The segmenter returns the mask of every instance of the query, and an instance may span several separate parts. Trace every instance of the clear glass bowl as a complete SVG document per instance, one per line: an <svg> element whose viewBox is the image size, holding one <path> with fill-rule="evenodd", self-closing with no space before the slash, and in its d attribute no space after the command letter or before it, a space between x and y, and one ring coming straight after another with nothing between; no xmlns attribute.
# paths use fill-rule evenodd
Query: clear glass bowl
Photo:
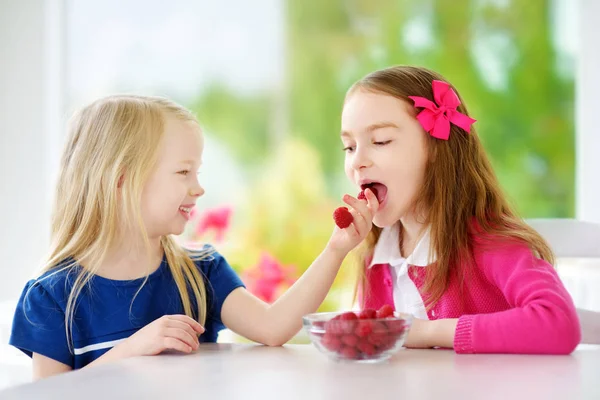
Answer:
<svg viewBox="0 0 600 400"><path fill-rule="evenodd" d="M303 316L303 326L308 334L311 341L320 351L335 361L346 361L368 363L374 363L387 360L403 346L407 334L412 322L412 317L408 315L401 315L396 314L392 317L377 319L344 319L350 312L339 312L335 313L316 313Z"/></svg>

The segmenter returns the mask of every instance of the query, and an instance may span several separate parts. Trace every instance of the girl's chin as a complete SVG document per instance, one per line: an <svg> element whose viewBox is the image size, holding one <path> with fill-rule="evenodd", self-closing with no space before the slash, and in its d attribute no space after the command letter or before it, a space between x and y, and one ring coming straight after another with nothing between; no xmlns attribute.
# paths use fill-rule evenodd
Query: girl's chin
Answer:
<svg viewBox="0 0 600 400"><path fill-rule="evenodd" d="M384 228L393 226L398 220L397 218L390 218L389 216L381 215L376 215L373 220L373 225L374 225L379 228Z"/></svg>

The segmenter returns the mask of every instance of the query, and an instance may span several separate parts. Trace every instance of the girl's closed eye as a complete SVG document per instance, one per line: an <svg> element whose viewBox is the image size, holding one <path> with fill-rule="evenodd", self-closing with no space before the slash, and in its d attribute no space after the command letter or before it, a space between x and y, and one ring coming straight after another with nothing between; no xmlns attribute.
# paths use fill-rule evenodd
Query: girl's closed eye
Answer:
<svg viewBox="0 0 600 400"><path fill-rule="evenodd" d="M384 146L392 142L392 140L387 140L385 141L375 141L374 144L378 146Z"/></svg>
<svg viewBox="0 0 600 400"><path fill-rule="evenodd" d="M188 170L181 170L176 173L179 174L186 176L188 175L190 171Z"/></svg>

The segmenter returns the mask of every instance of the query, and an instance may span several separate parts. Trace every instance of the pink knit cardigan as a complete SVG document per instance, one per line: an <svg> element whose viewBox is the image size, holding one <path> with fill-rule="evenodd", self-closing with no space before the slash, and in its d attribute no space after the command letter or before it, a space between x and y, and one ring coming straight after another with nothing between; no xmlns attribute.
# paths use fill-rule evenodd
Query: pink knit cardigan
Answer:
<svg viewBox="0 0 600 400"><path fill-rule="evenodd" d="M570 354L581 341L581 329L577 313L571 297L564 287L552 265L535 257L525 244L505 241L492 247L475 238L473 242L473 259L476 265L465 278L461 291L459 279L450 279L448 288L437 303L428 312L428 319L459 318L454 340L454 348L457 353L514 353L537 354ZM377 309L385 304L393 305L393 284L389 264L379 264L367 269L364 307ZM427 267L410 265L408 269L409 276L418 289L424 302L426 298L422 290Z"/></svg>

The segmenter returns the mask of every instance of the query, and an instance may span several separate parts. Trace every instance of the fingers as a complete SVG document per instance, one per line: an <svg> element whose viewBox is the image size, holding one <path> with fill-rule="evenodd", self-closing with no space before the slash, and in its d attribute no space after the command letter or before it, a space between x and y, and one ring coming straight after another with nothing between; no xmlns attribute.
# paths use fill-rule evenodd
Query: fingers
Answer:
<svg viewBox="0 0 600 400"><path fill-rule="evenodd" d="M349 195L345 195L343 199L345 203L350 206L350 211L353 216L353 224L359 237L364 237L370 231L372 224L372 214L366 203L360 200L356 199Z"/></svg>
<svg viewBox="0 0 600 400"><path fill-rule="evenodd" d="M163 335L167 338L173 338L178 340L184 343L192 349L197 349L199 345L198 338L194 336L188 332L182 329L176 328L166 328Z"/></svg>
<svg viewBox="0 0 600 400"><path fill-rule="evenodd" d="M345 229L347 233L348 234L352 237L356 238L360 238L360 230L359 226L362 224L366 223L365 219L355 210L351 208L350 207L349 211L353 217L353 223L346 228Z"/></svg>
<svg viewBox="0 0 600 400"><path fill-rule="evenodd" d="M350 211L354 218L352 226L354 227L357 238L362 238L366 236L370 230L372 225L370 219L367 219L363 216L357 211L352 208Z"/></svg>
<svg viewBox="0 0 600 400"><path fill-rule="evenodd" d="M343 196L343 201L348 205L357 211L363 217L367 219L371 219L371 212L368 206L368 204L351 196L347 194Z"/></svg>
<svg viewBox="0 0 600 400"><path fill-rule="evenodd" d="M165 337L163 341L163 347L166 349L171 349L186 353L189 353L193 351L192 347L183 342L182 341L172 337Z"/></svg>
<svg viewBox="0 0 600 400"><path fill-rule="evenodd" d="M373 192L370 188L368 188L364 190L364 191L367 202L367 206L368 206L370 210L372 215L374 215L378 210L379 206L379 202L377 198Z"/></svg>
<svg viewBox="0 0 600 400"><path fill-rule="evenodd" d="M191 336L197 339L198 338L198 334L191 326L184 322L177 320L169 320L167 325L166 326L166 327L180 329L185 331Z"/></svg>
<svg viewBox="0 0 600 400"><path fill-rule="evenodd" d="M177 320L185 323L189 325L193 330L199 334L203 334L205 330L203 326L197 321L193 319L186 315L170 315L166 317L171 320Z"/></svg>

